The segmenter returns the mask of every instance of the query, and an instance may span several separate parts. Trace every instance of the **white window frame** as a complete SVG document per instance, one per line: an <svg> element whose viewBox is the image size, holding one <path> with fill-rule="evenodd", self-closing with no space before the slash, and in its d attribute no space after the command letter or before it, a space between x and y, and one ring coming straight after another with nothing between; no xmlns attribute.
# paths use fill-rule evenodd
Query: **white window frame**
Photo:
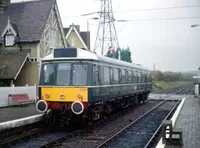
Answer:
<svg viewBox="0 0 200 148"><path fill-rule="evenodd" d="M5 35L5 46L13 46L15 37L14 35Z"/></svg>
<svg viewBox="0 0 200 148"><path fill-rule="evenodd" d="M57 38L56 33L56 28L54 27L50 27L49 30L49 47L53 49L56 48L56 36Z"/></svg>
<svg viewBox="0 0 200 148"><path fill-rule="evenodd" d="M72 38L71 46L74 47L75 45L75 38Z"/></svg>

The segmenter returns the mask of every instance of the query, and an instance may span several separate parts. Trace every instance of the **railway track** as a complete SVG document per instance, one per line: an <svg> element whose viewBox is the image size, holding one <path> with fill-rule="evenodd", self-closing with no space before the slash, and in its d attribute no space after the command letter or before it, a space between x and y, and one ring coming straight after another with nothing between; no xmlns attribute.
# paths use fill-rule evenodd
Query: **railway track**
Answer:
<svg viewBox="0 0 200 148"><path fill-rule="evenodd" d="M40 123L35 123L37 124L32 124L16 128L8 130L1 132L0 141L0 147L7 147L13 144L14 143L15 143L24 139L27 139L34 136L38 136L45 133L46 131L47 133L47 127L46 129L44 125Z"/></svg>
<svg viewBox="0 0 200 148"><path fill-rule="evenodd" d="M38 147L42 148L51 147L62 147L62 143L67 141L68 144L70 144L70 147L83 147L81 146L77 146L77 143L80 142L84 142L89 143L97 141L100 142L106 137L100 136L93 136L96 134L91 135L90 133L92 133L96 128L102 129L103 126L108 125L110 120L116 121L119 117L123 118L124 114L128 114L132 109L127 109L125 110L120 112L116 114L111 115L108 119L104 119L100 121L97 122L88 128L80 129L81 130L76 130L73 132L59 132L51 133L53 134L48 133L39 137L40 138L34 138L19 144L13 146L16 147ZM138 107L140 108L144 108L140 114L137 111L138 116L137 118L143 114L144 111L145 113L145 109L148 110L149 110L147 106L151 107L152 108L161 101L146 101L150 103L142 104ZM72 142L73 141L76 143L72 144ZM113 127L113 124L109 125ZM66 145L63 147L67 147ZM130 122L129 120L128 123Z"/></svg>
<svg viewBox="0 0 200 148"><path fill-rule="evenodd" d="M158 99L161 98L165 98L169 97L173 95L193 95L193 91L191 91L195 88L192 86L185 86L183 87L179 87L173 88L159 92L153 95L153 97Z"/></svg>
<svg viewBox="0 0 200 148"><path fill-rule="evenodd" d="M28 134L23 134L27 132L22 133L23 136L18 136L18 138L10 138L14 140L9 141L8 139L6 144L5 139L4 137L4 145L7 144L14 143L13 147L42 147L40 148L47 147L62 147L62 142L67 143L64 141L69 141L69 139L76 141L75 143L74 144L77 144L76 142L82 143L100 143L108 137L102 134L103 135L96 134L98 135L93 134L92 136L88 135L88 130L89 129L79 129L69 132L54 132L50 133L48 130L44 131L40 131L38 127L38 131L35 129L35 133L33 132L34 130L29 130ZM168 93L165 98L169 98L170 97L172 92L175 94L178 94L187 93L191 92L192 88L187 87L187 90L186 87L181 89L179 88L174 89L176 90L171 89ZM103 125L107 124L109 119L106 120L103 120L99 122L95 125L95 123L89 130L90 131L91 131L95 128L100 127L101 130ZM123 114L128 114L129 110L130 109L127 109L115 115L112 115L113 120L117 120L117 118L123 118ZM22 139L29 139L25 141L15 144L16 142L21 140ZM140 116L132 120L135 120L141 116L140 114ZM73 146L74 146L72 142L69 142L70 145L72 143ZM149 100L145 103L147 103L151 100ZM34 137L30 139L29 137ZM186 91L182 90L185 89L186 89ZM155 136L157 135L154 132ZM158 103L157 104L160 102L158 101L157 100ZM121 130L124 126L120 129ZM130 123L129 121L128 125ZM39 135L41 136L36 136ZM1 148L1 144L0 146Z"/></svg>
<svg viewBox="0 0 200 148"><path fill-rule="evenodd" d="M148 112L135 121L131 123L120 131L105 141L96 148L100 148L108 147L117 148L121 148L122 147L127 148L131 147L132 148L139 148L146 147L150 146L150 145L155 137L161 126L162 121L170 116L176 108L180 102L181 101L171 102L170 100L170 102L166 100L160 103Z"/></svg>

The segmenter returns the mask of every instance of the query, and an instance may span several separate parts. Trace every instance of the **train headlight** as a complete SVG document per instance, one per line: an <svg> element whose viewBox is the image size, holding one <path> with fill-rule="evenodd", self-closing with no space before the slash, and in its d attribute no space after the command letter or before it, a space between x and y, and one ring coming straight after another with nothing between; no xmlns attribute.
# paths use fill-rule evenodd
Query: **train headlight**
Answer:
<svg viewBox="0 0 200 148"><path fill-rule="evenodd" d="M47 92L45 95L46 98L49 98L50 96L49 92L48 94Z"/></svg>

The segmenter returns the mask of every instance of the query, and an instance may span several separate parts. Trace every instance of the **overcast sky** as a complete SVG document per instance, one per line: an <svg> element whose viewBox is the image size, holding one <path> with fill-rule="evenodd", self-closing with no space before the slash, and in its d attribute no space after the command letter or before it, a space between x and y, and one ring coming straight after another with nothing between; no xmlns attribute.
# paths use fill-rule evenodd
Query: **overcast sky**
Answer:
<svg viewBox="0 0 200 148"><path fill-rule="evenodd" d="M115 22L120 47L124 48L128 46L130 47L132 54L132 62L141 64L150 69L154 68L152 63L156 63L156 69L163 71L190 71L197 70L200 65L200 27L191 28L191 24L200 24L200 18L194 19L186 19L164 20L133 21L124 23ZM134 11L122 12L127 10L144 9L165 8L172 7L200 5L200 0L113 0L113 11L117 11L114 15L116 19L136 20L147 19L173 18L188 17L200 17L200 7L196 7L172 9L157 10L151 11ZM79 24L82 31L87 31L87 19L99 16L96 14L85 17L71 17L92 12L100 11L101 1L99 0L57 0L63 25L64 27L68 27L71 23ZM98 20L89 20L89 26L91 33L91 46L93 50L98 26Z"/></svg>

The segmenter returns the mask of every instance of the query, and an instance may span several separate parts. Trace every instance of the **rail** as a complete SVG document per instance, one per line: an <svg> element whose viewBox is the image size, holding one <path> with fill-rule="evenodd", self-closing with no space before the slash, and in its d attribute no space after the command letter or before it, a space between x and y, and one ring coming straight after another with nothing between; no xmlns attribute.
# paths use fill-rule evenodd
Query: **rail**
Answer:
<svg viewBox="0 0 200 148"><path fill-rule="evenodd" d="M161 123L160 125L151 138L145 146L145 148L151 147L151 145L154 139L161 129L162 125ZM173 108L168 114L165 118L164 120L168 119L173 113L180 103L181 101L180 99Z"/></svg>
<svg viewBox="0 0 200 148"><path fill-rule="evenodd" d="M1 136L2 141L1 139L0 141L0 147L4 146L8 146L10 144L15 142L20 141L23 139L31 137L35 135L37 135L47 132L47 130L43 125L39 126L36 123L35 125L27 126L23 127L18 130L16 129L15 131L14 129L12 135L5 136L5 134L3 135L4 137Z"/></svg>
<svg viewBox="0 0 200 148"><path fill-rule="evenodd" d="M150 110L146 113L131 123L115 134L99 145L97 148L100 148L107 145L108 143L112 141L124 131L131 126L132 126L138 122L143 118L156 109L168 101L166 100L163 101Z"/></svg>

